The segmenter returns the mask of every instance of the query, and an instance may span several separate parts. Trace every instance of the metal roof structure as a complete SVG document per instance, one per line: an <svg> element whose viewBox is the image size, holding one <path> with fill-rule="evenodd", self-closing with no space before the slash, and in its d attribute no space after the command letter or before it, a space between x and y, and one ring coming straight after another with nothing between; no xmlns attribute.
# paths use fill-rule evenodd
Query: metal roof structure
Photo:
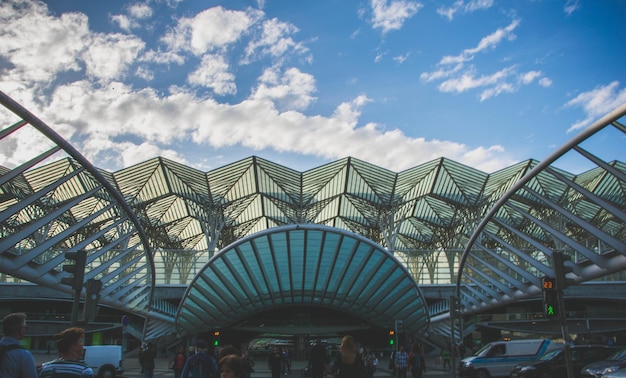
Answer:
<svg viewBox="0 0 626 378"><path fill-rule="evenodd" d="M574 284L619 273L615 278L624 279L626 264L626 164L619 161L606 161L601 158L601 147L591 141L591 137L600 137L599 133L610 131L626 134L626 126L617 120L626 112L625 105L595 123L557 150L516 182L487 213L470 238L462 256L457 281L457 296L465 313L473 313L541 294L541 279L545 276L554 278L557 274L553 255L555 251L566 256L567 279ZM556 169L554 164L572 153L596 167L578 176Z"/></svg>
<svg viewBox="0 0 626 378"><path fill-rule="evenodd" d="M255 156L206 172L158 157L113 173L97 169L44 123L0 91L0 101L10 115L0 119L15 119L0 131L0 144L12 149L12 137L21 132L32 134L33 145L28 157L0 168L0 274L0 282L18 278L67 291L72 289L61 284L64 251L88 250L87 278L96 278L104 281L102 303L142 314L150 321L145 334L156 337L173 331L176 318L194 325L185 308L177 308L150 295L154 283L191 285L190 294L198 295L207 274L218 274L215 267L237 257L236 243L256 243L277 228L293 225L322 226L334 229L330 234L354 233L376 245L374 256L391 255L401 263L405 273L418 285L452 283L466 285L464 310L471 311L538 294L535 281L547 270L545 260L550 250L566 244L577 250L587 242L599 243L599 253L590 253L590 246L575 258L596 269L579 270L578 283L610 274L620 269L604 269L624 256L624 163L615 157L602 156L601 139L623 140L626 131L620 120L626 112L624 105L557 152L561 159L570 153L583 156L585 172L576 175L547 164L534 160L524 161L493 173L486 173L442 157L398 173L352 158L344 158L302 173ZM515 196L507 194L521 182L534 183ZM547 219L579 226L575 227L547 228ZM614 261L596 257L606 252L617 256ZM204 290L205 299L220 297L219 293ZM262 256L276 256L287 251L269 250ZM405 302L418 310L423 302ZM498 241L485 244L476 243L489 239ZM480 222L489 217L489 228ZM442 311L430 309L431 317ZM480 224L482 235L474 233ZM229 299L245 303L246 298ZM496 203L500 212L493 216ZM275 235L289 234L284 229Z"/></svg>

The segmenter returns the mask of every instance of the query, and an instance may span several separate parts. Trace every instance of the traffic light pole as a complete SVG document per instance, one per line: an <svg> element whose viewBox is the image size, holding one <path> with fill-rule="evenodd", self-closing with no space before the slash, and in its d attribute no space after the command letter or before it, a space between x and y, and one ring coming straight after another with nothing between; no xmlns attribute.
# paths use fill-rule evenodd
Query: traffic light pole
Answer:
<svg viewBox="0 0 626 378"><path fill-rule="evenodd" d="M80 296L82 289L74 289L73 300L72 310L71 315L71 326L74 326L78 325L78 317L80 301Z"/></svg>
<svg viewBox="0 0 626 378"><path fill-rule="evenodd" d="M552 259L555 275L556 292L559 310L559 318L562 336L564 343L564 352L566 369L568 378L574 378L574 371L571 356L571 351L570 347L571 341L567 324L564 300L564 290L567 286L568 281L565 274L572 269L565 266L565 261L571 261L571 257L555 250L552 254Z"/></svg>
<svg viewBox="0 0 626 378"><path fill-rule="evenodd" d="M575 378L574 371L571 356L571 351L570 347L571 341L568 330L567 321L565 314L565 309L563 295L563 291L558 289L557 294L559 310L559 314L562 337L564 342L564 350L565 362L567 373L567 378Z"/></svg>

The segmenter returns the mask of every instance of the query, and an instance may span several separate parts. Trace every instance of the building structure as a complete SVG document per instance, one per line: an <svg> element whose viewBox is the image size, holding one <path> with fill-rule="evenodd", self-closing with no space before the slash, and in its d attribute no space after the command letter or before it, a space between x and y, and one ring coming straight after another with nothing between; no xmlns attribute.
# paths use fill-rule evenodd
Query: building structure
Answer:
<svg viewBox="0 0 626 378"><path fill-rule="evenodd" d="M335 299L324 306L341 312L371 309L372 302L357 300L341 288L365 291L364 297L375 298L379 286L363 284L359 279L372 277L380 266L388 266L389 276L405 283L410 294L370 319L369 327L389 327L390 321L406 317L405 308L418 317L408 328L426 338L463 338L465 329L456 334L449 313L450 300L459 301L460 311L468 316L539 296L541 276L555 274L549 258L554 250L573 257L571 278L578 284L591 280L625 280L626 256L626 165L613 157L604 157L596 138L624 138L626 105L596 122L542 162L531 159L493 173L485 173L443 157L398 173L350 157L302 173L254 156L205 173L161 157L115 172L100 171L48 126L2 92L0 102L19 118L1 131L0 140L6 142L16 133L27 129L42 136L48 144L23 161L0 169L0 280L7 282L24 280L72 294L74 289L61 283L69 276L63 269L67 252L87 251L84 281L97 280L103 284L98 294L100 304L144 317L143 338L178 338L203 326L198 320L208 309L198 303L222 308L203 332L245 322L246 313L235 311L240 306L256 312L297 305L316 307L316 297L302 289L309 281L297 269L311 269L322 276L323 249L310 263L296 258L302 250L291 249L294 234L303 246L329 239L351 240L354 245L368 246L362 255L337 243L329 268L346 259L344 286L325 283L320 291ZM189 285L188 291L179 304L155 296L155 285ZM455 295L425 301L419 285L457 284ZM588 169L577 175L557 168L558 160L576 155ZM244 257L243 246L253 248L256 261ZM260 298L261 308L250 306L251 298ZM238 280L243 271L248 277L244 284ZM378 257L379 265L366 265ZM229 308L236 316L223 316ZM285 280L273 287L272 279ZM275 236L281 243L269 242Z"/></svg>

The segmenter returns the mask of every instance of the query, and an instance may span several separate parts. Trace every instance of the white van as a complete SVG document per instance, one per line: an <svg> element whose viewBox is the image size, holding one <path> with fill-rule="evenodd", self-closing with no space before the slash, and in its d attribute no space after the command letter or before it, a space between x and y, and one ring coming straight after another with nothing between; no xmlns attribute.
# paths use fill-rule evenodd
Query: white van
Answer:
<svg viewBox="0 0 626 378"><path fill-rule="evenodd" d="M93 371L95 376L101 378L113 378L117 375L121 375L124 371L123 366L122 346L114 345L104 345L102 346L85 346L83 360Z"/></svg>
<svg viewBox="0 0 626 378"><path fill-rule="evenodd" d="M536 360L548 351L562 346L562 343L556 343L546 339L530 339L526 340L498 341L487 344L476 352L473 356L467 357L461 360L459 368L459 377L475 377L479 378L494 377L509 377L511 371L517 364Z"/></svg>

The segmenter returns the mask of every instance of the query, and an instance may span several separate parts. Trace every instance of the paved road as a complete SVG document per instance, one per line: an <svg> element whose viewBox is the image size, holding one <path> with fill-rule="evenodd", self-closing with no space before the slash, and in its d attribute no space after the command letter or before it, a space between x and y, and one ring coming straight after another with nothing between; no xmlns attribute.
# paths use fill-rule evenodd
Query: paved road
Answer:
<svg viewBox="0 0 626 378"><path fill-rule="evenodd" d="M430 366L423 375L423 378L431 378L435 377L440 378L453 376L450 370L443 369L436 363L436 359L432 358L426 365ZM139 364L137 358L125 358L124 363L125 372L123 378L143 378L143 374L141 374ZM169 360L164 358L158 358L156 361L156 366L154 374L154 378L173 378L174 374L173 371L168 369L169 364ZM255 371L250 378L271 378L271 373L267 368L265 360L257 360ZM301 378L303 368L307 365L307 361L293 361L291 374L285 375L284 378ZM35 351L34 356L37 364L47 361L52 360L53 356L48 355L44 352L39 353ZM382 377L393 377L392 372L384 367L380 367L374 375L375 378ZM410 373L406 378L411 378Z"/></svg>

